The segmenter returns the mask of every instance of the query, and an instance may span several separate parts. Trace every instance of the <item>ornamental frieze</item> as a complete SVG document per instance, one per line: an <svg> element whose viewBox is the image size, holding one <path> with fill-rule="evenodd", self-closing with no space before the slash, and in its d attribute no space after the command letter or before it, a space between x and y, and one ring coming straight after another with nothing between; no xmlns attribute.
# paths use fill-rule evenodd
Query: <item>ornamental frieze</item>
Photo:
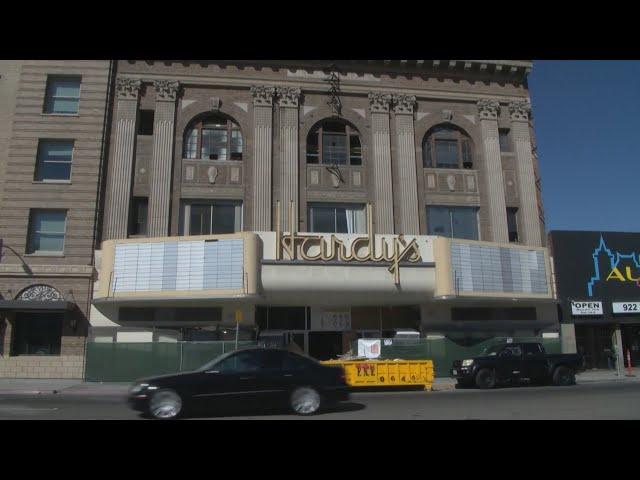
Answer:
<svg viewBox="0 0 640 480"><path fill-rule="evenodd" d="M528 121L530 116L531 108L531 104L527 101L514 101L509 104L509 111L511 116L511 120L520 121Z"/></svg>
<svg viewBox="0 0 640 480"><path fill-rule="evenodd" d="M24 290L17 298L17 300L26 301L36 301L59 302L66 301L59 291L47 285L34 285Z"/></svg>
<svg viewBox="0 0 640 480"><path fill-rule="evenodd" d="M397 114L413 114L416 101L416 96L412 95L393 95L392 99L394 112Z"/></svg>
<svg viewBox="0 0 640 480"><path fill-rule="evenodd" d="M370 92L368 96L370 104L370 109L371 113L388 113L390 105L392 101L392 95L384 93Z"/></svg>
<svg viewBox="0 0 640 480"><path fill-rule="evenodd" d="M253 102L254 106L272 106L274 97L276 92L276 88L271 86L253 85L250 89L253 98Z"/></svg>
<svg viewBox="0 0 640 480"><path fill-rule="evenodd" d="M482 99L477 102L478 113L480 119L486 119L497 120L499 111L500 111L500 106L498 101L487 99Z"/></svg>
<svg viewBox="0 0 640 480"><path fill-rule="evenodd" d="M176 81L162 80L155 80L154 85L156 93L156 101L175 101L177 97L180 88L180 84Z"/></svg>
<svg viewBox="0 0 640 480"><path fill-rule="evenodd" d="M116 81L116 86L117 94L119 99L137 99L142 84L141 80L127 77L119 77Z"/></svg>
<svg viewBox="0 0 640 480"><path fill-rule="evenodd" d="M276 87L277 100L280 107L298 107L301 94L301 89L294 87Z"/></svg>

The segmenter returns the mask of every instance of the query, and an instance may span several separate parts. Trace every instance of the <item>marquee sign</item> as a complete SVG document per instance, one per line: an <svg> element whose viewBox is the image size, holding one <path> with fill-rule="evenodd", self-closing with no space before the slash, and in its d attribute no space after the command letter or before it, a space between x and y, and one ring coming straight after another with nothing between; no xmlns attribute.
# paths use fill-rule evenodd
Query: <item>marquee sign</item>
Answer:
<svg viewBox="0 0 640 480"><path fill-rule="evenodd" d="M599 245L594 250L592 255L594 268L594 274L589 280L587 284L588 295L592 298L594 285L598 282L630 282L639 288L638 293L640 296L640 257L638 253L634 252L627 252L623 253L608 248L602 235L601 234ZM602 262L605 270L601 271Z"/></svg>
<svg viewBox="0 0 640 480"><path fill-rule="evenodd" d="M277 230L276 235L276 260L288 260L358 262L376 262L390 264L388 271L393 274L395 284L400 284L399 267L401 262L406 261L414 263L421 260L421 255L416 239L407 242L402 234L396 236L392 239L382 238L380 247L377 246L373 232L372 221L372 209L370 204L367 205L368 232L366 236L358 237L352 240L349 247L332 233L327 241L326 235L301 235L295 231L293 201L290 207L289 223L292 227L289 233L281 233L279 213L280 209L278 204ZM317 253L310 253L313 248Z"/></svg>

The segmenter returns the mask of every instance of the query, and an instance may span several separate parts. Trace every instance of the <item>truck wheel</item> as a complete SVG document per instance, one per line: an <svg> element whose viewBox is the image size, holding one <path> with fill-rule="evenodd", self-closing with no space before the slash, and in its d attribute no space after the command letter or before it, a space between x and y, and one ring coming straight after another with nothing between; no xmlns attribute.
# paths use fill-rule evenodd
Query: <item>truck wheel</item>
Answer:
<svg viewBox="0 0 640 480"><path fill-rule="evenodd" d="M573 370L565 366L560 366L556 368L553 374L553 384L557 386L567 386L575 384L575 374Z"/></svg>
<svg viewBox="0 0 640 480"><path fill-rule="evenodd" d="M491 389L495 387L495 376L493 371L489 369L481 369L476 375L475 380L476 386L481 389Z"/></svg>

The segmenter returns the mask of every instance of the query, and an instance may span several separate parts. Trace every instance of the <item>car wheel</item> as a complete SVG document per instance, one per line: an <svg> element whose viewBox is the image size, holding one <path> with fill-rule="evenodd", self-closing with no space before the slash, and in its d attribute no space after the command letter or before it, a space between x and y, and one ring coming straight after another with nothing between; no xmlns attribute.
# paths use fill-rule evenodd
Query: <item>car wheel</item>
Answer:
<svg viewBox="0 0 640 480"><path fill-rule="evenodd" d="M491 389L495 387L495 376L493 371L489 369L481 369L476 375L475 380L476 386L481 389Z"/></svg>
<svg viewBox="0 0 640 480"><path fill-rule="evenodd" d="M315 413L320 409L321 401L320 395L313 387L301 387L294 390L291 394L290 405L293 412L299 415L311 415Z"/></svg>
<svg viewBox="0 0 640 480"><path fill-rule="evenodd" d="M564 366L560 366L554 371L553 378L553 384L557 386L567 386L575 384L575 374L573 370L569 368Z"/></svg>
<svg viewBox="0 0 640 480"><path fill-rule="evenodd" d="M169 389L164 389L156 392L151 397L149 405L149 412L152 417L158 419L170 419L177 418L182 411L183 406L181 397L174 391Z"/></svg>

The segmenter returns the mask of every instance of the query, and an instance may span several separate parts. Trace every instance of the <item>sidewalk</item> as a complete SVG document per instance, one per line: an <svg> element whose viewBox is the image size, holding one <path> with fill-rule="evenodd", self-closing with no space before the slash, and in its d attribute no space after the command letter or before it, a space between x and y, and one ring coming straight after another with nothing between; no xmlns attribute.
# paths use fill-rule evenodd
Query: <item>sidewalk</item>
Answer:
<svg viewBox="0 0 640 480"><path fill-rule="evenodd" d="M79 379L0 379L0 395L46 395L55 394L74 395L97 396L126 396L130 383L102 383L84 382Z"/></svg>

